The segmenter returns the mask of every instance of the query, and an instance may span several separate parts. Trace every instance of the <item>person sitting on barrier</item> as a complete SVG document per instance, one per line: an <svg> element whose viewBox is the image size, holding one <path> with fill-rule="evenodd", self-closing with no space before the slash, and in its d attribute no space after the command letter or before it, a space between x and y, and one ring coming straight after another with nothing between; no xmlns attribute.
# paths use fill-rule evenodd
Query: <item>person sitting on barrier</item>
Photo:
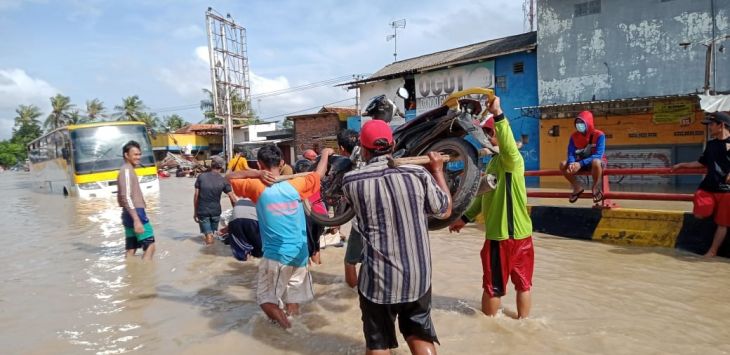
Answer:
<svg viewBox="0 0 730 355"><path fill-rule="evenodd" d="M598 203L604 199L601 187L602 175L607 163L605 155L605 142L606 138L604 133L594 127L594 121L593 114L589 111L581 111L574 120L576 131L571 135L568 147L567 160L560 163L560 169L563 173L565 178L569 181L573 189L569 199L570 204L576 202L585 189L577 180L576 173L583 171L591 171L593 180L592 186L593 202Z"/></svg>
<svg viewBox="0 0 730 355"><path fill-rule="evenodd" d="M725 239L730 222L730 114L722 112L709 113L701 123L708 125L711 136L715 138L708 141L704 151L697 161L674 164L672 169L708 167L708 171L694 195L693 212L697 218L708 218L714 214L714 221L717 225L711 246L704 256L711 257L716 256L720 247Z"/></svg>
<svg viewBox="0 0 730 355"><path fill-rule="evenodd" d="M534 265L534 248L532 238L532 224L527 206L527 198L524 174L525 168L524 159L519 151L510 126L501 109L499 96L487 107L494 116L494 124L482 125L493 130L495 134L488 136L492 145L500 147L500 153L492 157L486 169L487 173L497 176L496 188L477 196L463 215L449 226L449 232L460 232L466 223L474 221L479 214L483 214L486 229L484 246L480 252L483 271L481 311L488 316L495 316L501 305L501 297L505 295L508 278L512 280L517 292L517 306L518 318L525 318L529 316L531 305L531 290Z"/></svg>

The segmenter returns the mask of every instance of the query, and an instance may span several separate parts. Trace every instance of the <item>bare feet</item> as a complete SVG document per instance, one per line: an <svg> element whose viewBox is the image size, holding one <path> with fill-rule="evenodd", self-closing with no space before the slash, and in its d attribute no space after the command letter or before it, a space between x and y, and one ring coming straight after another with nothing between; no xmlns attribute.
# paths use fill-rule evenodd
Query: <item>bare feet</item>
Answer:
<svg viewBox="0 0 730 355"><path fill-rule="evenodd" d="M212 234L208 234L204 235L204 243L207 245L212 245L214 243L214 239Z"/></svg>
<svg viewBox="0 0 730 355"><path fill-rule="evenodd" d="M265 303L260 305L261 308L268 317L270 319L275 322L283 328L287 329L291 327L291 325L284 311L279 308L278 305L271 303Z"/></svg>
<svg viewBox="0 0 730 355"><path fill-rule="evenodd" d="M704 258L712 258L718 255L716 251L709 250L705 255L704 253Z"/></svg>

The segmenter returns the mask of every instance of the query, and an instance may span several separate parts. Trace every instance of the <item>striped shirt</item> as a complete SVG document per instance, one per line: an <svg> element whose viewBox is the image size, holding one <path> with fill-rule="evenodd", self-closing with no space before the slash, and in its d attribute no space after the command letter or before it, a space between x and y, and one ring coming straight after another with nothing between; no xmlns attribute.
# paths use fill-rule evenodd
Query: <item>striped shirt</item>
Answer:
<svg viewBox="0 0 730 355"><path fill-rule="evenodd" d="M446 212L448 205L448 197L438 186L435 180L425 168L419 166L409 165L389 169L385 155L372 159L366 167L346 173L344 177L343 186L344 193L355 209L358 228L363 238L363 261L359 277L359 291L370 301L380 304L392 304L416 301L428 291L431 281L431 259L427 220L428 215L440 215Z"/></svg>

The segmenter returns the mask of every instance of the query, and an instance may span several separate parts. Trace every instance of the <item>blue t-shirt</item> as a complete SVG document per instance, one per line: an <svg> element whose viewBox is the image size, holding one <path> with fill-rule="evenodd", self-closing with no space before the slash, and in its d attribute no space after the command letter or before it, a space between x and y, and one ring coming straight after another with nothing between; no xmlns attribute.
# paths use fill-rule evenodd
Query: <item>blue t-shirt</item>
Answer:
<svg viewBox="0 0 730 355"><path fill-rule="evenodd" d="M289 182L281 182L266 188L260 195L256 204L256 208L263 245L263 256L289 266L302 267L307 265L309 253L307 245L304 210L300 201L301 197L298 191Z"/></svg>

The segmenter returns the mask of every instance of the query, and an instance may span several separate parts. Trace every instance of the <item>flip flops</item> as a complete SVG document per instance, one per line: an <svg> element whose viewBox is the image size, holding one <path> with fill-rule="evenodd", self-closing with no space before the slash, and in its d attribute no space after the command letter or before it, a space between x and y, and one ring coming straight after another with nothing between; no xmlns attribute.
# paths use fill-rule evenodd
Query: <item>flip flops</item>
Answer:
<svg viewBox="0 0 730 355"><path fill-rule="evenodd" d="M593 191L593 202L596 203L603 201L604 197L601 190L599 189L600 190Z"/></svg>
<svg viewBox="0 0 730 355"><path fill-rule="evenodd" d="M580 196L585 190L586 189L584 189L579 190L579 191L571 193L569 200L570 203L574 203L578 200Z"/></svg>

